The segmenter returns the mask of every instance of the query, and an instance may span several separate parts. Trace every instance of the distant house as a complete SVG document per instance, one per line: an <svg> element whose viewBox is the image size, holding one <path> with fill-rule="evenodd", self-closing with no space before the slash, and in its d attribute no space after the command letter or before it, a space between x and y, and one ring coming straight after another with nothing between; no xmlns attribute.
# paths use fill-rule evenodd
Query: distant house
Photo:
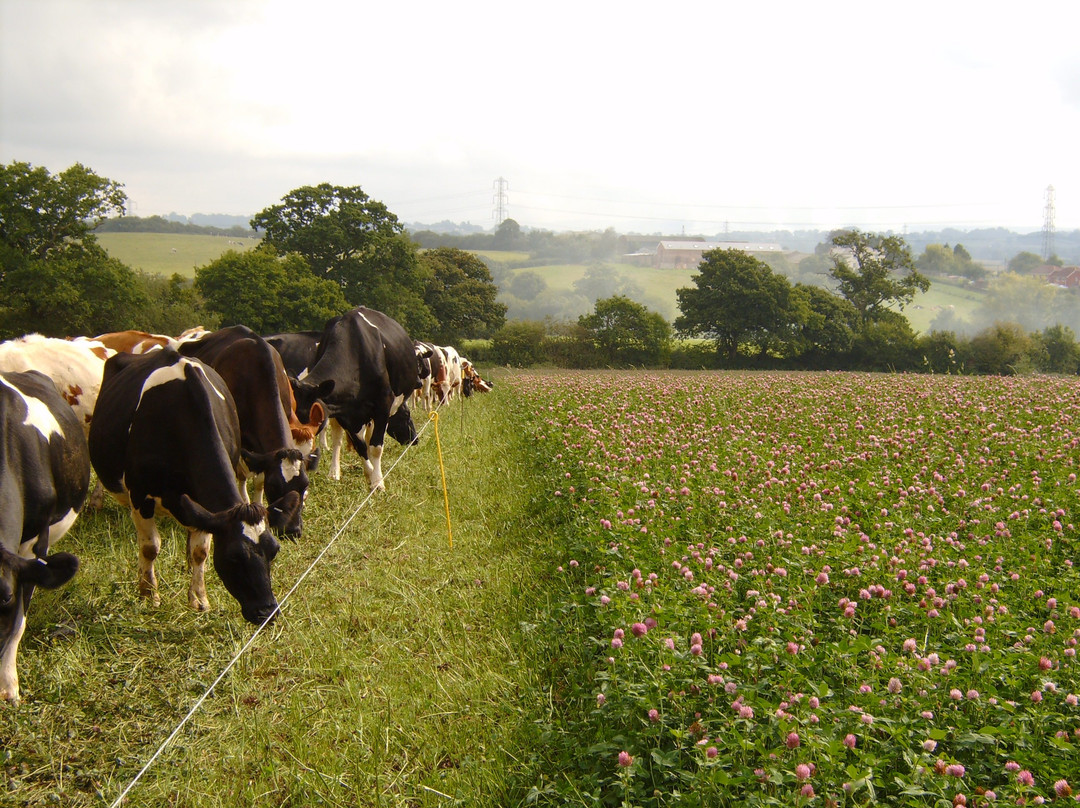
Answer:
<svg viewBox="0 0 1080 808"><path fill-rule="evenodd" d="M1070 266L1072 267L1055 267L1053 271L1048 274L1045 282L1058 286L1066 288L1080 288L1080 267Z"/></svg>
<svg viewBox="0 0 1080 808"><path fill-rule="evenodd" d="M652 257L652 267L660 269L694 269L701 263L704 252L719 249L731 249L740 250L750 253L779 253L784 251L778 243L752 242L722 242L669 240L659 242L655 252Z"/></svg>

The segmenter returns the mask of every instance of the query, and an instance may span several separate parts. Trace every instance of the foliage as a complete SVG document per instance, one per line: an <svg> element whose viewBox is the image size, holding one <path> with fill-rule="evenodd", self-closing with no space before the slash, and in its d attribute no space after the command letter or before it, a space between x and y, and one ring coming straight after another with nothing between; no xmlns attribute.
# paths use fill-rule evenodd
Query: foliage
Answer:
<svg viewBox="0 0 1080 808"><path fill-rule="evenodd" d="M671 326L657 313L651 312L644 306L620 295L595 301L594 313L580 317L578 323L585 331L605 362L614 365L636 364L661 365L670 346L671 336Z"/></svg>
<svg viewBox="0 0 1080 808"><path fill-rule="evenodd" d="M358 186L343 187L325 183L315 186L304 186L289 192L280 203L263 210L252 219L252 228L264 231L263 242L282 254L297 253L307 261L315 277L337 282L349 306L365 305L382 311L398 320L410 331L422 334L433 330L437 325L423 298L428 279L419 264L414 244L404 235L403 227L385 205L371 198Z"/></svg>
<svg viewBox="0 0 1080 808"><path fill-rule="evenodd" d="M544 359L543 347L546 330L543 324L533 321L509 321L492 334L491 360L497 364L515 367L531 367Z"/></svg>
<svg viewBox="0 0 1080 808"><path fill-rule="evenodd" d="M1008 271L1017 274L1030 274L1040 267L1045 263L1040 255L1029 251L1022 251L1009 260L1007 267Z"/></svg>
<svg viewBox="0 0 1080 808"><path fill-rule="evenodd" d="M792 309L794 316L795 331L793 342L797 353L810 360L820 363L836 362L848 353L854 344L858 321L857 312L849 302L819 286L796 284L792 291Z"/></svg>
<svg viewBox="0 0 1080 808"><path fill-rule="evenodd" d="M946 276L961 276L973 280L982 278L987 275L986 269L973 260L965 248L960 243L951 249L948 245L930 244L915 263L916 267L927 275Z"/></svg>
<svg viewBox="0 0 1080 808"><path fill-rule="evenodd" d="M787 279L773 273L769 266L746 252L735 250L718 249L705 252L698 273L691 277L695 287L679 288L676 293L681 314L674 323L676 331L687 336L703 336L715 340L718 351L730 359L735 359L741 345L749 343L757 346L759 353L764 353L771 343L781 339L791 322L790 299L791 287Z"/></svg>
<svg viewBox="0 0 1080 808"><path fill-rule="evenodd" d="M540 274L531 270L525 270L514 275L509 285L509 290L511 294L523 301L531 301L539 294L547 289L547 282Z"/></svg>
<svg viewBox="0 0 1080 808"><path fill-rule="evenodd" d="M122 184L103 178L79 163L54 176L44 167L34 167L24 162L15 162L8 165L0 165L0 243L17 253L31 259L42 260L57 252L62 252L73 243L77 245L94 241L90 230L109 213L123 213L126 200Z"/></svg>
<svg viewBox="0 0 1080 808"><path fill-rule="evenodd" d="M1031 336L1039 343L1045 361L1039 368L1047 372L1075 375L1080 372L1080 344L1077 343L1075 334L1070 327L1059 324L1047 328Z"/></svg>
<svg viewBox="0 0 1080 808"><path fill-rule="evenodd" d="M1032 360L1033 341L1019 324L1012 322L1000 322L973 337L970 346L973 370L980 373L1002 375L1013 375L1031 371L1035 364Z"/></svg>
<svg viewBox="0 0 1080 808"><path fill-rule="evenodd" d="M911 301L917 291L927 291L930 281L917 270L910 249L902 237L864 233L856 229L834 233L830 240L833 246L841 250L830 257L833 263L831 275L837 284L839 294L853 305L863 323L879 319L893 305L901 309Z"/></svg>
<svg viewBox="0 0 1080 808"><path fill-rule="evenodd" d="M514 250L520 248L524 242L523 239L521 226L517 221L511 218L507 218L500 223L496 229L492 243L494 248L498 250Z"/></svg>
<svg viewBox="0 0 1080 808"><path fill-rule="evenodd" d="M587 268L583 276L573 283L573 290L589 301L595 302L603 298L618 296L634 299L639 302L644 293L640 286L609 265L601 263L594 263Z"/></svg>
<svg viewBox="0 0 1080 808"><path fill-rule="evenodd" d="M488 337L505 323L506 306L496 301L498 290L485 263L473 254L453 248L439 248L421 253L420 260L425 267L428 280L423 300L438 323L437 329L427 335L439 344L458 344L462 339Z"/></svg>
<svg viewBox="0 0 1080 808"><path fill-rule="evenodd" d="M204 298L207 309L218 316L221 326L243 324L262 334L321 329L325 322L348 308L339 286L332 281L319 278L312 274L306 260L296 253L279 255L271 246L243 252L231 250L206 266L196 270L195 288Z"/></svg>
<svg viewBox="0 0 1080 808"><path fill-rule="evenodd" d="M129 267L110 257L92 241L82 244L71 242L62 249L49 251L45 259L9 255L5 262L6 269L0 288L0 337L9 338L36 331L48 336L90 335L140 326L149 300L136 275Z"/></svg>
<svg viewBox="0 0 1080 808"><path fill-rule="evenodd" d="M193 281L177 273L168 279L159 275L139 272L137 276L147 300L146 304L139 313L138 329L160 334L177 335L194 326L202 326L210 331L220 327L220 316L207 308L205 302L195 289Z"/></svg>
<svg viewBox="0 0 1080 808"><path fill-rule="evenodd" d="M255 237L255 231L241 226L223 227L196 224L171 220L158 215L143 217L127 215L102 221L94 228L94 233L160 233L194 235L207 235L241 237Z"/></svg>

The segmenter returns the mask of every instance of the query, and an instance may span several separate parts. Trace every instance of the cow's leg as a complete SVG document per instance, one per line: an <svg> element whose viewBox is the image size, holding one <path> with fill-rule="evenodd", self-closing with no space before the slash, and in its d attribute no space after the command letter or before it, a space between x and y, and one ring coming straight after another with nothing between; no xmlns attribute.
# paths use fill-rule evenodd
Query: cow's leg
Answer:
<svg viewBox="0 0 1080 808"><path fill-rule="evenodd" d="M15 602L8 620L7 638L0 653L0 698L7 701L14 702L19 701L19 683L16 664L17 652L26 625L24 600L18 592L14 598Z"/></svg>
<svg viewBox="0 0 1080 808"><path fill-rule="evenodd" d="M211 547L211 534L189 528L188 535L188 564L191 577L189 589L189 606L198 611L208 611L210 607L205 586L205 575L206 561L209 555Z"/></svg>
<svg viewBox="0 0 1080 808"><path fill-rule="evenodd" d="M381 460L385 438L387 423L385 419L378 419L367 426L368 441L366 469L371 490L385 491L385 485L381 468Z"/></svg>
<svg viewBox="0 0 1080 808"><path fill-rule="evenodd" d="M330 479L337 481L341 476L341 452L344 434L344 430L337 419L332 419L330 425L332 452L329 473Z"/></svg>
<svg viewBox="0 0 1080 808"><path fill-rule="evenodd" d="M154 607L160 604L154 563L160 551L161 542L154 516L144 517L137 508L132 508L131 513L136 531L139 556L138 561L138 587L140 596L150 599Z"/></svg>

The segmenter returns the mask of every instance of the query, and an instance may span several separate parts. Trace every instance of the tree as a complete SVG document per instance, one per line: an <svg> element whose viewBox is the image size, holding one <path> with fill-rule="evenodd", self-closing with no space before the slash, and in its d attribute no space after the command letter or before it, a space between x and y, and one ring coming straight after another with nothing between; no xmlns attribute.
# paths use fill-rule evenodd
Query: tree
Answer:
<svg viewBox="0 0 1080 808"><path fill-rule="evenodd" d="M509 284L509 292L521 300L526 301L532 300L539 294L547 289L547 282L540 274L532 270L525 270L515 274Z"/></svg>
<svg viewBox="0 0 1080 808"><path fill-rule="evenodd" d="M1024 251L1019 253L1009 260L1007 267L1008 271L1018 274L1025 275L1032 274L1035 270L1044 265L1043 259L1037 254L1028 251Z"/></svg>
<svg viewBox="0 0 1080 808"><path fill-rule="evenodd" d="M50 336L89 335L138 327L147 299L134 270L110 256L96 244L67 244L62 251L52 253L48 259L23 259L10 267L0 284L0 337L9 338L35 331Z"/></svg>
<svg viewBox="0 0 1080 808"><path fill-rule="evenodd" d="M853 306L843 298L819 286L802 284L796 284L792 291L792 309L796 314L794 321L794 353L815 359L819 362L831 360L832 365L852 348L858 326L858 316Z"/></svg>
<svg viewBox="0 0 1080 808"><path fill-rule="evenodd" d="M878 319L895 304L901 309L912 300L918 291L926 292L931 282L917 270L910 249L902 237L870 234L854 229L833 234L830 242L844 252L832 255L833 266L830 273L838 285L839 293L855 307L862 324Z"/></svg>
<svg viewBox="0 0 1080 808"><path fill-rule="evenodd" d="M916 267L927 275L946 276L954 275L968 278L973 280L983 277L987 274L985 268L973 260L968 252L960 243L951 249L947 245L935 244L929 244L916 262Z"/></svg>
<svg viewBox="0 0 1080 808"><path fill-rule="evenodd" d="M492 335L491 357L495 363L517 367L528 367L539 362L543 356L543 344L545 336L545 329L542 323L526 321L512 321L505 324Z"/></svg>
<svg viewBox="0 0 1080 808"><path fill-rule="evenodd" d="M644 306L624 296L618 295L595 301L595 312L580 317L578 322L602 356L608 363L658 364L670 347L671 327L661 315L650 311Z"/></svg>
<svg viewBox="0 0 1080 808"><path fill-rule="evenodd" d="M493 247L497 250L512 250L519 249L524 242L520 225L517 221L511 218L507 218L500 223L496 229L493 241Z"/></svg>
<svg viewBox="0 0 1080 808"><path fill-rule="evenodd" d="M459 249L446 247L426 251L420 254L420 261L426 267L428 280L423 300L437 322L436 328L428 335L439 344L454 344L463 339L487 337L504 324L507 307L496 301L498 290L486 265L476 255Z"/></svg>
<svg viewBox="0 0 1080 808"><path fill-rule="evenodd" d="M344 187L324 183L317 186L305 186L289 192L279 204L263 210L251 220L252 228L264 230L263 245L273 247L281 254L296 252L305 259L316 277L331 280L338 284L350 306L362 304L382 311L398 320L409 330L422 333L431 329L435 322L423 299L427 279L419 266L415 245L404 235L404 228L386 206L372 199L358 186Z"/></svg>
<svg viewBox="0 0 1080 808"><path fill-rule="evenodd" d="M17 162L0 167L0 329L5 337L35 331L51 336L89 334L134 327L147 298L133 269L108 256L90 232L94 224L109 212L122 212L126 198L119 183L103 178L78 163L55 177L43 168L32 168L29 164Z"/></svg>
<svg viewBox="0 0 1080 808"><path fill-rule="evenodd" d="M196 269L195 288L205 299L207 308L219 316L221 326L243 324L261 334L306 330L318 330L330 319L348 308L340 287L332 281L316 277L303 257L295 253L280 256L272 247L245 251L230 250L206 266Z"/></svg>
<svg viewBox="0 0 1080 808"><path fill-rule="evenodd" d="M718 351L731 360L736 358L741 344L748 342L758 346L759 354L765 352L772 341L785 338L784 332L791 324L790 297L791 287L786 278L774 274L768 265L745 252L737 250L716 249L704 253L699 273L690 278L696 286L677 289L676 294L681 313L674 323L676 331L686 336L704 336L715 340Z"/></svg>
<svg viewBox="0 0 1080 808"><path fill-rule="evenodd" d="M609 265L601 263L593 263L586 270L583 276L572 283L574 290L588 300L593 301L617 295L634 298L640 298L644 293L640 286L628 279L619 272Z"/></svg>
<svg viewBox="0 0 1080 808"><path fill-rule="evenodd" d="M1045 358L1040 369L1047 372L1076 375L1080 370L1080 347L1077 343L1075 334L1072 329L1057 323L1032 336L1041 344L1040 354Z"/></svg>
<svg viewBox="0 0 1080 808"><path fill-rule="evenodd" d="M9 165L0 165L0 242L13 251L32 259L44 259L74 243L94 242L90 230L109 213L123 214L126 198L121 184L99 176L78 162L56 176L45 169L22 162L15 162Z"/></svg>

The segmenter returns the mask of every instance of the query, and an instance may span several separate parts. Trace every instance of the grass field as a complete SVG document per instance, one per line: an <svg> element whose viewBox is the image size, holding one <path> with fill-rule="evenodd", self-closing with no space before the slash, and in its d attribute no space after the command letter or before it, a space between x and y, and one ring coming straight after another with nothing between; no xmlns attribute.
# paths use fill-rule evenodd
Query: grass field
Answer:
<svg viewBox="0 0 1080 808"><path fill-rule="evenodd" d="M552 545L528 470L531 466L510 397L491 394L443 410L439 430L451 500L453 549L449 545L433 428L387 477L388 491L346 522L367 494L363 473L353 454L337 484L316 473L305 511L305 536L295 545L285 542L272 571L279 600L336 535L344 531L284 607L282 618L253 645L130 795L130 806L413 806L519 803L520 752L535 743L533 721L546 710L542 679L551 660L540 658ZM36 595L18 662L24 699L18 707L0 706L0 746L3 750L0 805L110 805L253 632L213 572L206 576L213 610L201 615L187 609L183 537L170 521L158 563L163 604L155 610L137 598L134 582L136 553L131 519L110 501L101 512L84 514L59 547L81 556L81 570L68 587ZM391 440L383 470L403 453Z"/></svg>
<svg viewBox="0 0 1080 808"><path fill-rule="evenodd" d="M96 234L100 244L113 257L136 269L169 277L177 273L186 277L193 277L196 268L207 264L229 250L247 250L259 243L256 239L227 236L145 233L109 233Z"/></svg>
<svg viewBox="0 0 1080 808"><path fill-rule="evenodd" d="M648 806L882 805L1032 804L1077 790L1080 767L1080 600L1077 459L1080 396L1070 379L789 373L495 373L496 392L454 404L438 420L453 515L453 548L448 545L435 437L429 429L413 451L387 446L388 492L350 518L367 489L357 460L346 464L340 484L315 475L301 542L284 546L273 572L279 600L337 536L284 606L282 619L258 638L128 796L138 806ZM84 564L70 585L36 595L19 661L24 701L0 707L1 805L109 806L253 633L214 576L207 577L214 610L201 615L188 611L181 536L170 528L158 562L163 604L153 609L136 598L134 533L127 515L111 506L82 516L60 548L78 553Z"/></svg>

